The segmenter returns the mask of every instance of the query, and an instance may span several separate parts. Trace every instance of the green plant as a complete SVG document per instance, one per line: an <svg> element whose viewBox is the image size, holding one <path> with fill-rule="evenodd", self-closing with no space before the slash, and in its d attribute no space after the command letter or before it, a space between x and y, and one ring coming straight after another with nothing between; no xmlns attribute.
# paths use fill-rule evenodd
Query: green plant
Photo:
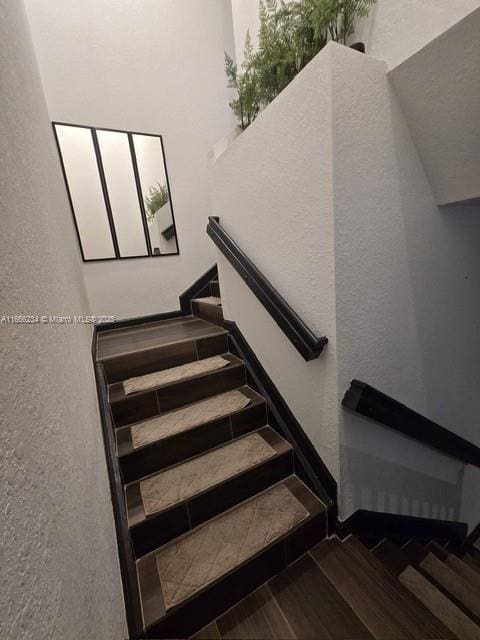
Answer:
<svg viewBox="0 0 480 640"><path fill-rule="evenodd" d="M145 204L147 220L151 223L155 218L157 211L169 201L169 192L167 184L161 184L157 182L157 186L151 186L149 190L149 195L144 198Z"/></svg>
<svg viewBox="0 0 480 640"><path fill-rule="evenodd" d="M225 69L228 81L228 87L236 89L237 93L237 97L232 100L229 105L237 117L243 129L253 122L260 110L260 101L258 79L253 48L249 32L247 32L244 48L244 60L241 66L241 74L238 69L232 58L225 51Z"/></svg>
<svg viewBox="0 0 480 640"><path fill-rule="evenodd" d="M331 40L346 43L348 36L353 33L357 19L366 16L375 0L261 0L259 9L260 25L258 36L258 50L254 52L249 32L247 34L244 51L244 61L239 72L231 57L225 54L225 70L229 82L228 86L237 90L237 96L229 104L239 120L242 128L246 128L256 117L262 108L269 104L291 81L300 70Z"/></svg>

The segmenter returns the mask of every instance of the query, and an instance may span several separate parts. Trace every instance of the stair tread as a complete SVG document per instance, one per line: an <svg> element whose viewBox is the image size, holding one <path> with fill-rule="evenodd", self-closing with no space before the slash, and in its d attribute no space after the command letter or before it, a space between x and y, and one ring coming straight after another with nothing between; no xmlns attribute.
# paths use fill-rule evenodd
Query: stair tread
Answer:
<svg viewBox="0 0 480 640"><path fill-rule="evenodd" d="M129 525L134 525L144 521L148 517L159 513L214 487L233 477L241 474L276 456L286 453L292 447L268 426L220 446L210 451L148 477L127 485L126 491Z"/></svg>
<svg viewBox="0 0 480 640"><path fill-rule="evenodd" d="M231 609L217 619L216 624L220 634L218 638L233 640L257 639L266 640L296 640L296 636L294 635L268 586L264 584L242 600ZM194 640L201 640L197 633ZM204 636L211 640L212 636Z"/></svg>
<svg viewBox="0 0 480 640"><path fill-rule="evenodd" d="M414 540L410 540L401 547L402 552L406 554L409 559L410 563L416 564L422 560L427 554L427 552L423 546Z"/></svg>
<svg viewBox="0 0 480 640"><path fill-rule="evenodd" d="M480 593L480 572L472 566L471 566L453 554L449 554L447 558L444 560L445 564L446 564L467 581Z"/></svg>
<svg viewBox="0 0 480 640"><path fill-rule="evenodd" d="M215 355L204 359L197 360L184 364L139 376L133 377L123 381L124 394L128 396L130 394L165 386L165 385L177 382L210 372L225 367L230 361L222 355Z"/></svg>
<svg viewBox="0 0 480 640"><path fill-rule="evenodd" d="M480 636L480 628L446 595L441 591L426 577L414 567L410 565L408 556L392 542L388 540L384 540L372 550L372 551L399 580L425 606L460 640L477 640Z"/></svg>
<svg viewBox="0 0 480 640"><path fill-rule="evenodd" d="M278 602L297 638L319 638L327 640L342 638L369 639L374 637L339 593L335 587L319 568L310 555L306 554L281 573L270 580L268 584Z"/></svg>
<svg viewBox="0 0 480 640"><path fill-rule="evenodd" d="M329 540L320 543L310 551L317 563L362 621L375 637L388 639L449 638L454 637L447 628L443 625L404 588L358 540L351 535L343 544L336 540Z"/></svg>
<svg viewBox="0 0 480 640"><path fill-rule="evenodd" d="M227 334L226 330L206 320L191 315L167 320L155 321L138 325L99 332L97 339L97 361L104 361L111 358L117 358L129 354L179 343L213 336Z"/></svg>
<svg viewBox="0 0 480 640"><path fill-rule="evenodd" d="M316 513L325 510L323 506L295 475L227 511L137 561L137 567L142 598L142 606L145 626L149 627L172 610L206 589L287 535Z"/></svg>
<svg viewBox="0 0 480 640"><path fill-rule="evenodd" d="M120 456L126 455L143 447L191 430L218 419L235 414L248 406L264 402L263 398L247 385L239 388L224 392L161 414L153 418L117 429L117 438L118 452Z"/></svg>
<svg viewBox="0 0 480 640"><path fill-rule="evenodd" d="M401 574L402 572L410 563L408 556L391 541L387 539L385 539L372 549L372 553L380 560L393 575L397 576Z"/></svg>
<svg viewBox="0 0 480 640"><path fill-rule="evenodd" d="M109 385L109 402L112 404L128 399L140 397L142 393L149 393L153 391L163 389L185 381L204 377L219 371L225 371L233 367L244 366L243 361L230 353L226 353L219 356L215 356L176 367L171 368L163 371L179 370L185 367L184 371L194 372L195 367L191 368L195 363L216 358L222 358L227 362L223 365L196 373L191 373L193 375L183 376L181 372L177 379L140 390L134 393L126 394L124 390L124 381ZM139 376L140 379L148 376L153 376L156 374L147 374L147 376Z"/></svg>
<svg viewBox="0 0 480 640"><path fill-rule="evenodd" d="M480 596L474 587L431 552L417 565L430 576L448 592L450 593L470 611L475 615L477 619L480 619Z"/></svg>
<svg viewBox="0 0 480 640"><path fill-rule="evenodd" d="M443 624L449 628L458 640L478 640L480 637L480 627L475 624L451 599L442 592L423 575L412 566L409 566L400 574L399 579L405 587L409 589Z"/></svg>
<svg viewBox="0 0 480 640"><path fill-rule="evenodd" d="M208 297L196 298L191 301L194 302L202 304L206 304L214 306L221 306L221 298L217 296L206 296Z"/></svg>

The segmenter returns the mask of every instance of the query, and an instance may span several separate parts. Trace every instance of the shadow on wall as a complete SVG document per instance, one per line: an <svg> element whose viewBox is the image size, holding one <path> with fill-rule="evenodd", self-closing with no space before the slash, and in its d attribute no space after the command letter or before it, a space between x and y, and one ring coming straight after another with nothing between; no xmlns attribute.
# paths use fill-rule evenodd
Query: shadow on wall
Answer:
<svg viewBox="0 0 480 640"><path fill-rule="evenodd" d="M357 416L344 414L345 431L355 430L358 447L345 447L342 458L342 481L341 518L344 519L359 509L445 520L459 520L465 466L389 429ZM365 441L371 441L370 430L376 430L376 449L371 451L361 450L362 434L365 431ZM400 465L397 461L399 449L405 453L405 458Z"/></svg>
<svg viewBox="0 0 480 640"><path fill-rule="evenodd" d="M480 205L464 205L437 207L424 170L419 171L417 163L409 161L410 138L404 116L399 114L399 102L392 95L391 110L398 115L392 119L394 146L401 183L399 193L407 256L409 282L416 326L418 355L425 397L423 403L427 417L480 446L478 429L477 398L480 385L480 370L478 363L480 356L480 295Z"/></svg>

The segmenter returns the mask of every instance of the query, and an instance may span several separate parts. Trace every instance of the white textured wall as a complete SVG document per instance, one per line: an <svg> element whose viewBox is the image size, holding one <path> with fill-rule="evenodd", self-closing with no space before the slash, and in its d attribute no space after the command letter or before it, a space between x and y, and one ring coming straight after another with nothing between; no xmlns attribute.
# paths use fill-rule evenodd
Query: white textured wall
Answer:
<svg viewBox="0 0 480 640"><path fill-rule="evenodd" d="M247 31L250 35L252 44L256 47L258 45L259 13L259 0L231 0L232 13L236 60L239 67L244 59L244 47Z"/></svg>
<svg viewBox="0 0 480 640"><path fill-rule="evenodd" d="M333 64L333 131L335 262L339 389L341 398L352 378L360 378L455 432L480 444L478 432L477 396L480 385L479 357L480 275L480 217L474 208L439 209L435 204L431 189L397 98L389 82L385 64L332 44ZM460 512L461 465L350 415L342 413L342 515L358 508L378 508L389 504L406 514L432 516Z"/></svg>
<svg viewBox="0 0 480 640"><path fill-rule="evenodd" d="M478 442L476 398L480 384L479 359L480 216L475 208L438 209L397 98L389 82L387 64L332 42L218 159L213 171L213 209L226 229L311 327L330 338L328 349L313 363L304 363L230 266L220 257L220 279L227 317L236 320L319 452L340 483L340 512L343 518L360 508L439 518L459 518L462 502L463 466L445 456L341 410L340 402L352 378L362 379L459 434ZM464 497L462 513L466 514L468 499Z"/></svg>
<svg viewBox="0 0 480 640"><path fill-rule="evenodd" d="M2 539L0 601L0 637L4 640L97 638L117 640L126 636L126 629L112 513L90 353L91 326L33 325L0 325L0 390L2 439L0 449L0 534ZM0 210L3 228L0 237L0 314L79 314L88 312L78 252L52 138L51 129L21 1L0 0L0 134L2 150L0 169Z"/></svg>
<svg viewBox="0 0 480 640"><path fill-rule="evenodd" d="M480 7L389 73L398 95L438 204L445 204L476 199L480 202L480 137L478 133L480 106L480 49L478 38L480 27Z"/></svg>
<svg viewBox="0 0 480 640"><path fill-rule="evenodd" d="M210 211L208 188L208 153L214 143L232 129L234 118L228 106L230 96L224 73L224 50L234 51L230 0L210 0L202 2L190 0L123 0L117 3L110 0L64 0L58 3L47 0L25 0L51 119L76 123L163 134L181 256L87 264L83 268L92 311L126 317L171 310L178 307L178 295L202 273L212 266L216 256L205 232L206 221Z"/></svg>
<svg viewBox="0 0 480 640"><path fill-rule="evenodd" d="M336 394L336 356L333 254L330 51L325 49L291 84L220 157L213 168L212 212L220 217L221 224L304 320L320 336L327 335L331 342L318 360L306 363L237 275L219 254L220 281L225 317L236 322L333 474L338 477L338 438Z"/></svg>
<svg viewBox="0 0 480 640"><path fill-rule="evenodd" d="M385 60L391 69L405 60L464 17L480 6L480 0L408 0L377 0L370 11L369 17L359 22L357 26L357 33L351 37L352 41L364 41L370 56ZM247 29L249 29L255 43L259 24L258 15L259 0L231 0L237 56L238 61L243 60L243 45Z"/></svg>
<svg viewBox="0 0 480 640"><path fill-rule="evenodd" d="M356 39L363 40L366 44L368 54L387 62L389 68L393 68L421 49L431 41L467 15L472 11L480 6L480 0L413 0L377 0L368 19L358 26Z"/></svg>

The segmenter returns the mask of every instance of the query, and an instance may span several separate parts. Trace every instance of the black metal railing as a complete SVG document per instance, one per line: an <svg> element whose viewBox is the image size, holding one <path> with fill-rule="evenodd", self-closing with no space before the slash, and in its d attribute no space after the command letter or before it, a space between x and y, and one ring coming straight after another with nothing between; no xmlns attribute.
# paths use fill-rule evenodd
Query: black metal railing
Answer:
<svg viewBox="0 0 480 640"><path fill-rule="evenodd" d="M329 340L325 337L317 337L280 294L221 226L217 217L208 217L207 233L267 311L306 361L317 358Z"/></svg>

